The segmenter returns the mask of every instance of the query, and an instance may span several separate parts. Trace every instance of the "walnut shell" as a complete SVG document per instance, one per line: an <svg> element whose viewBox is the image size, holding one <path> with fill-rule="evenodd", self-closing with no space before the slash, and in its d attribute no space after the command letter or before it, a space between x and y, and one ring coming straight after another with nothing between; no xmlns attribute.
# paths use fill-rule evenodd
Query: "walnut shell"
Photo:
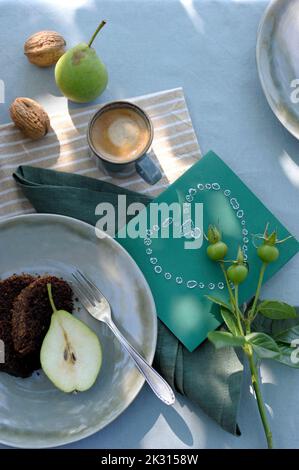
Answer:
<svg viewBox="0 0 299 470"><path fill-rule="evenodd" d="M34 64L40 67L48 67L55 64L58 60L65 52L65 47L66 43L63 37L58 33L54 31L41 31L34 34L27 39L24 46L24 53L27 57L30 63Z"/></svg>
<svg viewBox="0 0 299 470"><path fill-rule="evenodd" d="M24 135L34 140L39 139L45 136L48 132L50 128L50 120L48 114L44 110L41 105L32 99L20 97L15 99L15 101L11 104L10 109L10 114L12 119L17 127L22 131Z"/></svg>

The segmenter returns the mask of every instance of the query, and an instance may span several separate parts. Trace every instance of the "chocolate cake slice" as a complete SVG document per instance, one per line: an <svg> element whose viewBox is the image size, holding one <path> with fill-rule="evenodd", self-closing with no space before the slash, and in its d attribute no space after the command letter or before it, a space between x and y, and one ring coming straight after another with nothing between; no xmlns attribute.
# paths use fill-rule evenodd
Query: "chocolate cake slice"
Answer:
<svg viewBox="0 0 299 470"><path fill-rule="evenodd" d="M6 372L12 375L23 377L29 377L35 369L39 367L39 357L36 361L36 357L30 356L21 359L14 348L11 332L12 327L11 320L11 311L14 300L20 293L25 288L33 282L35 278L30 275L25 274L23 275L14 275L4 280L0 280L0 339L4 342L5 362L0 364L0 371Z"/></svg>
<svg viewBox="0 0 299 470"><path fill-rule="evenodd" d="M57 310L66 310L71 313L73 309L72 289L67 282L54 276L43 276L38 278L19 293L18 297L13 301L12 316L12 335L14 347L21 358L29 354L38 355L44 338L49 328L52 313L52 309L48 297L47 288L47 284L51 282L53 297Z"/></svg>
<svg viewBox="0 0 299 470"><path fill-rule="evenodd" d="M11 321L11 310L14 299L19 295L21 291L35 280L35 278L28 274L24 274L20 275L14 275L10 277L0 281L0 321Z"/></svg>

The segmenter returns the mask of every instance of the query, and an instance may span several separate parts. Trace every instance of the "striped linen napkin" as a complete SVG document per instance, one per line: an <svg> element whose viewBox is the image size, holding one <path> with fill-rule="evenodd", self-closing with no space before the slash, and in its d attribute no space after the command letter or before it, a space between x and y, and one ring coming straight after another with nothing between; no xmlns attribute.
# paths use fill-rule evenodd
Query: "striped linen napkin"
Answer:
<svg viewBox="0 0 299 470"><path fill-rule="evenodd" d="M106 180L117 185L155 197L180 176L202 156L200 150L190 117L182 88L169 90L137 97L128 100L142 107L152 119L154 127L154 134L153 149L162 170L163 178L154 186L150 186L146 183L136 174L125 179L112 177L99 167L94 157L90 155L86 138L88 122L100 105L96 105L78 110L72 110L69 115L63 115L51 116L51 129L46 137L38 141L32 141L24 137L18 129L11 123L0 126L0 217L7 217L27 213L34 212L34 209L13 180L12 174L19 165L28 165L80 174Z"/></svg>

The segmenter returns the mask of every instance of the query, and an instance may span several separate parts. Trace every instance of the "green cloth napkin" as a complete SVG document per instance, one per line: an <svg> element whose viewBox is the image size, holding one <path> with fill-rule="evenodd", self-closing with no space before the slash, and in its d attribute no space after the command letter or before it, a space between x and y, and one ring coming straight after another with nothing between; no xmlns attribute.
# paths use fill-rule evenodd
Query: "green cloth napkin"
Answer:
<svg viewBox="0 0 299 470"><path fill-rule="evenodd" d="M232 348L215 349L213 345L207 341L191 353L182 345L160 320L158 326L158 339L154 365L173 388L201 407L201 409L227 431L233 434L238 434L237 416L243 372L243 367L242 363ZM151 198L141 194L124 189L106 182L83 176L26 166L20 166L13 175L16 181L37 212L61 214L82 220L95 226L98 218L95 214L95 208L99 203L108 202L116 205L118 194L127 194L127 204L134 202L150 203Z"/></svg>

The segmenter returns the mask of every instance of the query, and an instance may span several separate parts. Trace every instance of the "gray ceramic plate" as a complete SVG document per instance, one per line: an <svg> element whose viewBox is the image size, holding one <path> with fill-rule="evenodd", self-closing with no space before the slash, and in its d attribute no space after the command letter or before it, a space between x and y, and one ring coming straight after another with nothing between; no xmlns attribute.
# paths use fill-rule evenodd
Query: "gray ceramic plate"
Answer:
<svg viewBox="0 0 299 470"><path fill-rule="evenodd" d="M78 266L90 276L101 289L111 303L115 321L119 327L145 357L152 363L156 344L157 326L155 306L149 287L140 270L125 250L111 238L98 239L92 226L67 217L35 214L13 218L0 223L1 270L0 274L2 278L16 272L54 272L44 260L50 259ZM40 448L56 446L72 442L91 435L110 423L121 414L136 397L144 382L130 359L104 325L99 324L82 309L74 314L79 317L98 333L103 347L103 363L101 372L95 385L89 391L78 394L65 394L54 387L42 373L27 379L18 379L0 372L0 442L11 446Z"/></svg>
<svg viewBox="0 0 299 470"><path fill-rule="evenodd" d="M299 78L299 0L274 0L269 5L261 21L258 32L257 45L257 51L256 49L258 71L261 83L268 102L274 113L284 126L297 138L299 138L299 104L292 99L292 92L297 102L299 95L299 79L297 84L293 81Z"/></svg>

